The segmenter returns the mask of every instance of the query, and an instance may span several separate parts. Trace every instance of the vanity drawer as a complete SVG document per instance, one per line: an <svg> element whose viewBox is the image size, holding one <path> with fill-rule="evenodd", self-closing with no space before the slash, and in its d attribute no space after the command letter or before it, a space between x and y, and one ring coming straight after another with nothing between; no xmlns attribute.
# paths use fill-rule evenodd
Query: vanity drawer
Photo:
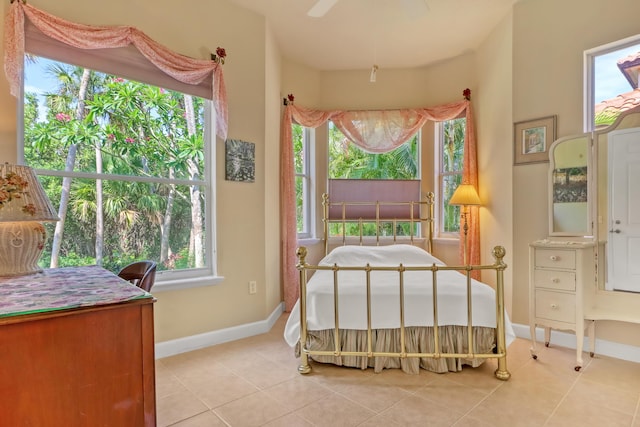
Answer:
<svg viewBox="0 0 640 427"><path fill-rule="evenodd" d="M553 289L572 291L575 291L576 287L576 272L570 271L536 269L535 269L534 272L534 283L536 287L548 288Z"/></svg>
<svg viewBox="0 0 640 427"><path fill-rule="evenodd" d="M570 269L576 269L576 255L575 251L560 250L552 249L536 249L535 254L535 267Z"/></svg>
<svg viewBox="0 0 640 427"><path fill-rule="evenodd" d="M535 300L536 298L535 313L536 317L575 324L576 320L576 304L575 295L565 293L541 290L536 290Z"/></svg>

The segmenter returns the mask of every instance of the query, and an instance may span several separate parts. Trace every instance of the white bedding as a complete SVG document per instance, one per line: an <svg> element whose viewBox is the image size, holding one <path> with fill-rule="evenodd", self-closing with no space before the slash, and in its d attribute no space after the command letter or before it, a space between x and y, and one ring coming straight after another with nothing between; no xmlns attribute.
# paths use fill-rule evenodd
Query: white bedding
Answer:
<svg viewBox="0 0 640 427"><path fill-rule="evenodd" d="M418 266L445 265L423 249L409 245L391 245L387 246L342 246L335 249L322 260L319 265L364 266L368 263L372 267L388 266L397 267L401 263L405 266ZM371 271L372 329L400 328L399 289L399 273L394 271ZM338 271L339 293L339 325L341 329L367 330L366 297L366 279L364 271ZM456 271L439 271L437 277L438 311L438 324L467 326L467 316L466 277ZM432 272L428 271L404 272L405 306L405 326L433 326L432 289ZM319 271L314 273L307 285L307 330L322 330L334 328L333 271ZM486 284L472 280L472 325L496 328L495 291ZM284 331L285 339L290 346L295 346L299 340L300 326L299 301L293 307ZM505 332L507 347L515 337L511 322L505 312Z"/></svg>

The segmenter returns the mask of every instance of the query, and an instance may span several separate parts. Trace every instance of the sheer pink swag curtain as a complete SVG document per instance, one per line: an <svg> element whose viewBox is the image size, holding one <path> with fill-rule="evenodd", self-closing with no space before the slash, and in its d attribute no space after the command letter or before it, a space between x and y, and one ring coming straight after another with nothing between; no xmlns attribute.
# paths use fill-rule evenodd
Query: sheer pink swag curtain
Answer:
<svg viewBox="0 0 640 427"><path fill-rule="evenodd" d="M371 111L320 111L294 105L292 94L284 109L281 128L281 186L280 190L281 204L281 253L284 288L285 310L290 311L299 297L299 277L296 267L296 250L297 244L295 178L291 125L295 122L306 127L315 128L330 120L352 141L366 151L379 153L392 150L407 141L428 121L443 121L455 118L464 113L467 121L464 147L463 182L477 186L476 137L470 101L465 90L465 100L430 108ZM479 249L480 235L479 231L478 208L470 209L468 239L469 259L472 264L478 264L480 260ZM460 260L463 253L460 245Z"/></svg>
<svg viewBox="0 0 640 427"><path fill-rule="evenodd" d="M116 48L131 45L135 46L141 54L167 75L183 83L196 85L208 78L213 78L212 91L210 98L213 102L216 113L216 130L219 137L226 140L228 128L227 98L221 64L211 60L194 59L174 52L153 40L136 28L128 26L92 26L70 22L45 12L18 0L12 2L5 20L5 72L10 85L10 91L13 96L17 96L23 71L23 60L25 45L25 16L46 36L76 48L85 49Z"/></svg>

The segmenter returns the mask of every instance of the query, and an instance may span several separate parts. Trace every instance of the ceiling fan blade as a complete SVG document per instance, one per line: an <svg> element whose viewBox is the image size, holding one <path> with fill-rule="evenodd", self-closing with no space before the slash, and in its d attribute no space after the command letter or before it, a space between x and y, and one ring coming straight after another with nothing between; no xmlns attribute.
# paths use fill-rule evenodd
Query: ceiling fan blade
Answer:
<svg viewBox="0 0 640 427"><path fill-rule="evenodd" d="M338 0L318 0L315 4L307 13L308 16L317 18L323 16L336 4Z"/></svg>

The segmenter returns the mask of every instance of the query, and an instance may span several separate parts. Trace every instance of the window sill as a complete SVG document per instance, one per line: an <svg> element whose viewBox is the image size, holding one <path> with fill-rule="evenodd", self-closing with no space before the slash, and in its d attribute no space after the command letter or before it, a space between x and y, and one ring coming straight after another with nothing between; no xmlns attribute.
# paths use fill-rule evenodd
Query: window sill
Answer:
<svg viewBox="0 0 640 427"><path fill-rule="evenodd" d="M200 277L189 278L170 280L164 280L156 283L153 287L153 293L166 291L181 290L192 288L211 286L219 284L224 280L224 276L204 276Z"/></svg>
<svg viewBox="0 0 640 427"><path fill-rule="evenodd" d="M312 246L318 244L322 242L322 239L314 238L305 238L301 239L298 239L297 244L298 242L298 246Z"/></svg>

